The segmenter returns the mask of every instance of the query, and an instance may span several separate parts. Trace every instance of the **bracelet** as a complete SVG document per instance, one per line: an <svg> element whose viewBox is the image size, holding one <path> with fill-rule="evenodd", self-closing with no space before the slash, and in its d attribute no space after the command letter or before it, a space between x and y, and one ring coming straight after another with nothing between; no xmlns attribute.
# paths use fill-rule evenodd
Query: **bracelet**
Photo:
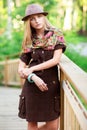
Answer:
<svg viewBox="0 0 87 130"><path fill-rule="evenodd" d="M30 83L33 83L35 81L31 80L31 77L35 75L36 74L32 73L29 75L28 74L28 78L27 78Z"/></svg>

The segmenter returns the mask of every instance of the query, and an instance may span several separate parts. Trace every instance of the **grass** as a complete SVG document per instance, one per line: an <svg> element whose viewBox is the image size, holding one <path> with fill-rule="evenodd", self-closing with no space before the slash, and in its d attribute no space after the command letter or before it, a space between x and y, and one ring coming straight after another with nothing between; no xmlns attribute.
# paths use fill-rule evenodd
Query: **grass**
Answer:
<svg viewBox="0 0 87 130"><path fill-rule="evenodd" d="M72 50L72 47L71 49L67 47L69 46L68 45L72 43L72 44L76 45L77 44L83 43L87 43L87 37L85 36L81 36L79 35L75 32L67 32L66 34L65 32L65 37L67 48L65 54L76 64L86 72L87 72L87 56L83 56L81 55L77 52Z"/></svg>
<svg viewBox="0 0 87 130"><path fill-rule="evenodd" d="M80 35L74 31L66 31L68 32L64 32L65 40L66 40L66 44L72 43L73 44L77 44L85 42L87 43L87 36Z"/></svg>
<svg viewBox="0 0 87 130"><path fill-rule="evenodd" d="M83 56L78 54L77 52L70 51L68 48L65 53L70 59L82 69L86 72L87 72L87 56Z"/></svg>

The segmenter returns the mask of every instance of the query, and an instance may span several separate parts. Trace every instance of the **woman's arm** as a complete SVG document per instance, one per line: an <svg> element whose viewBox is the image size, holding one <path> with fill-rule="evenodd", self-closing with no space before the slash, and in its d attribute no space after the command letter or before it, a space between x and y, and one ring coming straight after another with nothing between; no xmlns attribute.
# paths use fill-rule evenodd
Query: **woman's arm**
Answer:
<svg viewBox="0 0 87 130"><path fill-rule="evenodd" d="M19 60L18 71L19 74L21 78L25 78L24 77L23 71L25 67L26 69L26 64L21 60Z"/></svg>
<svg viewBox="0 0 87 130"><path fill-rule="evenodd" d="M54 53L53 58L40 64L34 66L29 68L24 69L23 72L27 77L30 73L31 73L35 71L38 71L50 68L58 64L60 60L62 53L62 49L57 49L59 50L55 50Z"/></svg>
<svg viewBox="0 0 87 130"><path fill-rule="evenodd" d="M36 75L35 75L31 77L33 78L32 79L38 88L43 92L43 91L47 91L48 89L47 84L40 78ZM28 78L26 77L28 76L24 75L23 70L25 69L26 65L22 60L19 60L18 72L21 78Z"/></svg>
<svg viewBox="0 0 87 130"><path fill-rule="evenodd" d="M55 50L54 53L53 58L38 65L31 67L31 68L33 71L37 71L50 68L58 64L60 60L62 53L62 49L57 49L59 50Z"/></svg>

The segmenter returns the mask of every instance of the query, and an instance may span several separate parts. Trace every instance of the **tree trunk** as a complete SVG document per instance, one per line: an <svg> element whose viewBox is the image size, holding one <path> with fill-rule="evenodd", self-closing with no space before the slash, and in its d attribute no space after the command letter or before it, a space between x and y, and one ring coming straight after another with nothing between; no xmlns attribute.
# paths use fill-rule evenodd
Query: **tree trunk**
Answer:
<svg viewBox="0 0 87 130"><path fill-rule="evenodd" d="M15 0L16 4L16 7L19 7L20 5L20 0Z"/></svg>
<svg viewBox="0 0 87 130"><path fill-rule="evenodd" d="M6 34L9 39L11 39L12 27L12 20L11 16L12 8L11 6L12 0L7 0L8 13L7 28L6 33Z"/></svg>
<svg viewBox="0 0 87 130"><path fill-rule="evenodd" d="M85 5L83 5L83 14L82 18L83 16L82 21L82 27L83 33L87 31L86 29L87 29L86 27L87 25L86 21L87 23L86 19L87 21L87 6Z"/></svg>
<svg viewBox="0 0 87 130"><path fill-rule="evenodd" d="M75 4L75 0L73 0L72 6L72 10L71 23L71 28L74 29L76 28L76 24L77 16L77 12L75 7L76 5Z"/></svg>
<svg viewBox="0 0 87 130"><path fill-rule="evenodd" d="M7 5L7 0L3 0L3 7L4 9Z"/></svg>
<svg viewBox="0 0 87 130"><path fill-rule="evenodd" d="M13 0L14 4L15 7L19 7L21 4L20 0Z"/></svg>
<svg viewBox="0 0 87 130"><path fill-rule="evenodd" d="M71 22L72 18L71 20L72 16L72 10L73 0L67 0L66 3L66 11L64 20L64 24L63 29L66 30L71 30L72 27Z"/></svg>

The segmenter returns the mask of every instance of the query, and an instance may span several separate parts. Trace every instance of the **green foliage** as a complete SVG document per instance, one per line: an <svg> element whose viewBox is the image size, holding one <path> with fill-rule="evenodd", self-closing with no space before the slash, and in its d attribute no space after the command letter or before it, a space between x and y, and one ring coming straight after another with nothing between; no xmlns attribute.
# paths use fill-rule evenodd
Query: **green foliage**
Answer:
<svg viewBox="0 0 87 130"><path fill-rule="evenodd" d="M77 52L79 51L73 51L73 49L68 47L70 43L71 44L72 44L76 46L78 44L83 43L87 43L87 37L85 36L80 36L75 32L66 32L65 34L65 38L67 42L66 41L67 48L65 54L75 63L81 68L85 71L87 72L87 56L79 55L81 54Z"/></svg>
<svg viewBox="0 0 87 130"><path fill-rule="evenodd" d="M16 32L18 31L12 33L12 37L13 38L9 39L5 36L5 34L0 37L0 42L1 40L0 47L0 60L4 60L2 59L8 55L13 55L19 53L21 50L22 36L23 35L22 32Z"/></svg>
<svg viewBox="0 0 87 130"><path fill-rule="evenodd" d="M7 22L7 8L3 9L4 8L0 8L0 31L2 27L3 28L6 28ZM4 16L4 17L3 18L3 16Z"/></svg>
<svg viewBox="0 0 87 130"><path fill-rule="evenodd" d="M15 18L16 19L18 15L22 17L25 15L25 10L28 3L25 2L21 7L16 7L16 11L15 9L12 13L12 18Z"/></svg>
<svg viewBox="0 0 87 130"><path fill-rule="evenodd" d="M64 32L64 35L66 40L66 44L71 43L78 44L82 42L87 42L87 37L82 35L79 35L76 31L72 30L73 31L68 31Z"/></svg>
<svg viewBox="0 0 87 130"><path fill-rule="evenodd" d="M21 2L21 6L19 7L14 7L14 9L11 14L12 16L13 29L12 30L12 37L10 40L6 34L6 30L0 37L0 60L2 60L7 56L17 54L21 51L21 47L23 36L23 23L21 23L21 19L25 14L25 10L27 5L31 3L35 3L35 0L28 1L28 0L23 1L23 0ZM38 0L38 3L42 5L44 8L44 10L49 12L49 15L47 16L52 24L57 27L60 28L63 26L63 22L64 18L62 13L61 17L60 15L59 10L59 8L62 8L62 10L60 10L63 13L64 13L65 7L62 5L61 7L61 1L59 0L42 0ZM86 57L80 56L81 55L76 52L73 52L67 47L67 49L65 53L66 55L82 68L86 71L87 71L86 66L87 66L86 61L87 60ZM65 39L67 43L67 46L71 43L73 44L77 44L83 42L87 42L87 37L83 36L79 36L75 31L67 32L69 31L65 32L64 33ZM82 10L80 9L83 5L84 3L79 0L77 0L76 2L75 0L75 5L77 5L77 12L79 13L77 25L78 25L78 29L81 28L82 24L81 25L82 15ZM7 22L7 7L3 8L3 6L0 11L2 15L1 14L1 19L2 21L0 25L0 27L4 29L5 30ZM17 26L15 29L16 24ZM83 59L85 60L80 60ZM77 58L78 56L78 60Z"/></svg>
<svg viewBox="0 0 87 130"><path fill-rule="evenodd" d="M65 53L69 58L81 68L85 71L87 72L87 56L83 56L78 53L74 51L74 52L68 49L67 49Z"/></svg>

